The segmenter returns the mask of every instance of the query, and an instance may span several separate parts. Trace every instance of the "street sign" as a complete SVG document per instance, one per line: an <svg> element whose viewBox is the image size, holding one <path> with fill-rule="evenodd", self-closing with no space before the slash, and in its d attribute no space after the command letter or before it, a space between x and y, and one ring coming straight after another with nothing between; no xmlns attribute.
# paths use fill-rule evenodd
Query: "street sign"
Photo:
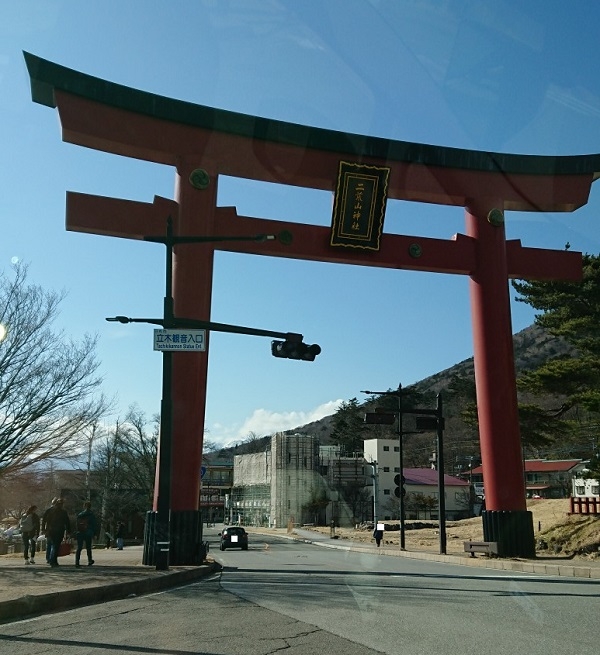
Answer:
<svg viewBox="0 0 600 655"><path fill-rule="evenodd" d="M380 412L374 413L369 412L365 413L364 420L365 424L391 425L395 422L396 418L395 414L389 413L384 413Z"/></svg>
<svg viewBox="0 0 600 655"><path fill-rule="evenodd" d="M154 329L154 351L161 351L192 352L206 351L206 330L200 329Z"/></svg>
<svg viewBox="0 0 600 655"><path fill-rule="evenodd" d="M433 416L416 416L416 426L417 430L430 431L434 431L438 429L438 421L441 428L444 429L444 418L437 418Z"/></svg>

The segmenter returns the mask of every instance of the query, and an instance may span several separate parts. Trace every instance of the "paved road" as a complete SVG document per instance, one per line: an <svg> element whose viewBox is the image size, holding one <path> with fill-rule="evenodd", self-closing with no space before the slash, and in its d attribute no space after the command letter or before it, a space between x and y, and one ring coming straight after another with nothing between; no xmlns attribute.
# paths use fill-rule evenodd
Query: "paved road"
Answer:
<svg viewBox="0 0 600 655"><path fill-rule="evenodd" d="M597 651L597 639L590 627L596 624L600 589L598 581L514 573L385 556L377 553L343 552L290 542L279 545L266 538L259 540L255 537L248 552L228 551L214 555L224 566L221 582L223 589L265 608L315 626L390 655L406 651L416 654L511 655L517 652L539 655L557 652L563 655Z"/></svg>
<svg viewBox="0 0 600 655"><path fill-rule="evenodd" d="M64 655L110 652L234 655L285 651L291 655L371 655L375 653L402 653L502 655L521 652L536 655L558 652L564 655L597 651L594 627L597 619L598 580L531 575L388 556L373 549L335 550L266 535L251 535L250 550L217 551L215 528L204 534L213 544L210 554L222 561L225 570L199 582L155 594L149 594L15 622L0 626L0 652L28 655L60 650ZM60 566L62 576L80 578L88 574L99 575L99 571L82 571ZM106 568L106 574L127 574L129 567L114 570L114 566ZM14 568L15 575L30 573L29 567ZM57 571L39 571L42 578ZM131 553L115 553L122 557Z"/></svg>
<svg viewBox="0 0 600 655"><path fill-rule="evenodd" d="M267 655L280 652L290 655L377 655L378 651L354 643L315 626L298 621L278 612L270 611L222 590L219 574L203 581L157 594L131 598L16 622L0 627L0 652L15 655L37 655L45 653L60 653L64 655L98 655L102 653L129 653L145 655Z"/></svg>

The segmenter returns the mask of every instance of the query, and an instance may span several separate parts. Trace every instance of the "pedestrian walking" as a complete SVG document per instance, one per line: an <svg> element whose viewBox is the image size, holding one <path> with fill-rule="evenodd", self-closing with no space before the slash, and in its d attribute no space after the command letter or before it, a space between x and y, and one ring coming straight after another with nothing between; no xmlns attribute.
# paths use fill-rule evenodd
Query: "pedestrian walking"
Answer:
<svg viewBox="0 0 600 655"><path fill-rule="evenodd" d="M373 538L375 539L377 547L380 547L380 544L383 537L383 530L379 529L379 527L380 526L376 527L373 533Z"/></svg>
<svg viewBox="0 0 600 655"><path fill-rule="evenodd" d="M95 515L91 509L91 502L87 500L84 504L84 510L77 514L76 521L76 532L77 546L75 560L75 566L80 568L80 558L82 550L85 545L88 562L88 567L94 564L92 557L92 542L97 533L97 521Z"/></svg>
<svg viewBox="0 0 600 655"><path fill-rule="evenodd" d="M46 538L46 550L45 554L46 558L46 563L50 565L50 542L48 536L47 521L51 511L56 505L58 498L56 497L52 499L51 504L44 512L42 516L41 525L41 532Z"/></svg>
<svg viewBox="0 0 600 655"><path fill-rule="evenodd" d="M65 536L70 533L71 529L70 521L67 513L63 506L63 498L57 498L55 504L48 513L46 520L46 536L49 542L50 553L49 558L50 565L54 567L58 565L58 553L59 547Z"/></svg>
<svg viewBox="0 0 600 655"><path fill-rule="evenodd" d="M123 550L124 542L125 526L123 522L119 522L117 528L116 534L117 548L119 550Z"/></svg>
<svg viewBox="0 0 600 655"><path fill-rule="evenodd" d="M27 510L20 520L20 526L23 544L23 553L26 564L35 564L35 558L37 539L40 532L40 519L36 512L38 506L32 505Z"/></svg>

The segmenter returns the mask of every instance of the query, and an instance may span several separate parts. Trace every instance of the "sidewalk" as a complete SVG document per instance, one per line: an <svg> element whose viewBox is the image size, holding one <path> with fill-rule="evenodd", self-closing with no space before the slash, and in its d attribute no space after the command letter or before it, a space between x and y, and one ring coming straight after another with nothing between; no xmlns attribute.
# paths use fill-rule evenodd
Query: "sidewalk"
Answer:
<svg viewBox="0 0 600 655"><path fill-rule="evenodd" d="M154 567L142 565L143 546L131 546L121 551L114 549L94 549L94 565L90 567L84 564L79 568L74 567L74 554L59 559L60 566L53 568L45 563L45 552L38 553L35 565L25 565L22 554L0 555L0 623L38 614L149 593L198 580L220 568L212 559L202 566L173 567L166 571L157 571ZM415 551L400 551L398 547L384 546L378 548L373 544L332 538L309 530L295 529L291 535L284 529L248 528L250 535L269 535L298 540L320 546L342 550L442 562L455 565L480 567L555 576L600 579L600 560L572 560L553 557L539 557L534 560L498 559L481 556L471 557L466 554L441 555L435 552Z"/></svg>
<svg viewBox="0 0 600 655"><path fill-rule="evenodd" d="M257 529L249 528L252 532L264 534L275 534L297 539L320 546L344 550L352 552L364 552L377 553L382 555L441 562L454 565L469 566L501 570L565 577L589 578L600 580L600 559L591 560L583 559L576 560L564 557L538 556L535 560L521 559L507 559L493 558L481 555L473 557L466 553L439 554L439 552L401 550L396 546L384 546L377 548L374 543L356 542L345 539L335 539L318 532L296 528L290 536L285 529Z"/></svg>
<svg viewBox="0 0 600 655"><path fill-rule="evenodd" d="M143 546L131 546L120 551L116 549L94 549L94 566L87 566L85 556L79 569L74 566L74 553L59 559L59 567L51 567L46 564L44 552L37 553L35 565L25 565L22 554L0 555L0 623L38 614L149 593L197 580L211 573L218 567L212 562L199 566L172 567L167 571L157 571L154 567L142 565Z"/></svg>

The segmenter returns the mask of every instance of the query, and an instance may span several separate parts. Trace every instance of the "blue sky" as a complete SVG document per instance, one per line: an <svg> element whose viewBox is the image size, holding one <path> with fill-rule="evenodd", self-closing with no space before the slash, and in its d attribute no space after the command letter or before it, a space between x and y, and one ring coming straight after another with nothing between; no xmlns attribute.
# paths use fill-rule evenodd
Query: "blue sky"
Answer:
<svg viewBox="0 0 600 655"><path fill-rule="evenodd" d="M597 27L600 23L600 4L593 0L529 2L486 0L436 2L415 0L102 0L24 0L18 3L0 0L0 221L0 269L8 272L13 258L29 263L31 280L48 288L68 291L58 323L71 335L98 334L105 394L117 397L112 421L135 402L150 416L160 410L162 357L152 349L152 326L105 323L107 315L161 316L164 287L164 248L156 244L65 232L65 192L74 191L150 202L154 195L174 196L174 171L169 167L121 158L63 143L55 110L32 103L22 50L106 80L195 103L303 124L394 139L481 150L548 155L600 153L600 77L597 70ZM320 343L323 352L313 364L272 358L269 339L219 333L211 335L206 425L207 437L221 444L291 428L332 413L339 401L362 396L360 390L405 386L473 356L468 278L220 253L215 260L212 320L277 331L301 332L308 343ZM332 194L223 178L219 183L219 205L236 205L242 215L331 225ZM589 204L573 214L506 214L507 238L520 238L525 246L560 249L569 241L572 249L595 254L600 251L600 188L593 186ZM442 238L465 232L463 209L389 202L384 231ZM513 331L532 324L534 313L524 304L513 304Z"/></svg>

